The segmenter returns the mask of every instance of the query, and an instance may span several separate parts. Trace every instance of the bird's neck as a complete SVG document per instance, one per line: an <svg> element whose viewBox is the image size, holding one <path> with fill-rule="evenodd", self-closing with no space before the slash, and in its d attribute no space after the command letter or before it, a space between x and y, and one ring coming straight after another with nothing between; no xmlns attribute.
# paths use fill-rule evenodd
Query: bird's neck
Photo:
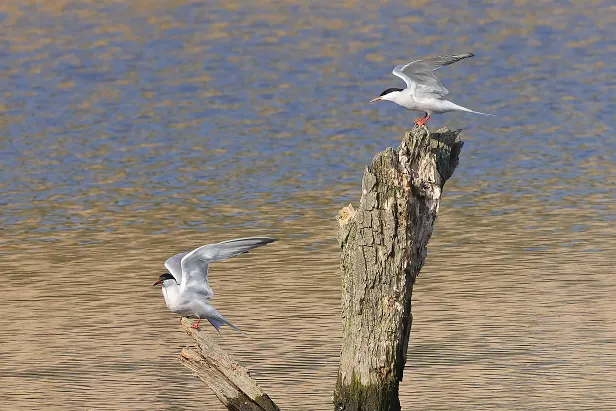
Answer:
<svg viewBox="0 0 616 411"><path fill-rule="evenodd" d="M166 303L169 309L172 310L176 307L179 295L179 286L176 284L171 284L162 287L162 292Z"/></svg>
<svg viewBox="0 0 616 411"><path fill-rule="evenodd" d="M396 102L399 104L403 102L414 101L414 87L412 88L407 88L403 90L396 96L397 100Z"/></svg>

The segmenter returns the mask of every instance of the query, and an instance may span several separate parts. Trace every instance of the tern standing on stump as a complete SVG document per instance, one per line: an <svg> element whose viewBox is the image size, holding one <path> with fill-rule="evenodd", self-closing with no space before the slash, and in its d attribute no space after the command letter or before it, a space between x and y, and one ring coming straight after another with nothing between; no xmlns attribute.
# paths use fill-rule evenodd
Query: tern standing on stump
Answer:
<svg viewBox="0 0 616 411"><path fill-rule="evenodd" d="M192 325L194 329L198 328L201 319L206 319L219 331L221 325L226 325L237 331L243 332L227 320L208 302L214 294L208 283L208 268L210 263L232 257L250 250L276 241L276 239L265 237L251 237L231 240L214 244L205 245L190 252L180 253L170 258L165 262L165 266L169 272L161 275L153 286L161 285L164 298L169 310L186 317L198 319L197 323Z"/></svg>
<svg viewBox="0 0 616 411"><path fill-rule="evenodd" d="M438 79L434 73L437 69L454 63L460 60L475 56L471 53L465 54L442 56L414 61L410 63L396 66L392 73L404 80L407 85L407 89L393 88L386 89L380 96L370 101L371 103L376 101L383 100L391 101L411 111L423 112L424 116L416 121L416 125L425 125L433 113L440 114L453 111L460 111L489 116L490 114L474 111L443 99L449 92Z"/></svg>

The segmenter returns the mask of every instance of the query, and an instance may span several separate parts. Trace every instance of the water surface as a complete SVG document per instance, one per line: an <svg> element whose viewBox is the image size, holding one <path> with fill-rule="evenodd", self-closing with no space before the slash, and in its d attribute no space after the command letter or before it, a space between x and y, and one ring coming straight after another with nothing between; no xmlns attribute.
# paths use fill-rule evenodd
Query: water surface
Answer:
<svg viewBox="0 0 616 411"><path fill-rule="evenodd" d="M418 57L471 51L477 55L438 72L454 103L498 115L492 119L459 113L432 117L430 127L464 128L460 167L445 188L440 215L413 298L414 322L401 398L404 409L609 410L616 403L615 234L616 144L614 136L616 82L614 74L616 9L611 2L464 2L390 1L380 5L354 1L177 2L20 1L0 4L0 170L0 270L4 279L0 321L0 401L6 409L145 410L223 409L217 399L177 361L178 352L191 341L181 332L177 317L166 310L160 291L151 287L168 256L211 242L254 234L280 237L279 242L211 267L214 304L226 317L251 335L249 340L225 328L218 340L252 373L282 409L330 410L340 345L340 283L335 215L340 207L359 200L362 170L376 152L398 143L416 116L389 103L365 104L384 89L403 85L389 73L393 66Z"/></svg>

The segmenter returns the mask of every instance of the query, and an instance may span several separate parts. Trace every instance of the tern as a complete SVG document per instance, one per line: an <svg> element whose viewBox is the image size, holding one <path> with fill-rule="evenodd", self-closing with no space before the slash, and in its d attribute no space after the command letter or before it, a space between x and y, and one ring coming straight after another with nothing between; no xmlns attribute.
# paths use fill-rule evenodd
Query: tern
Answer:
<svg viewBox="0 0 616 411"><path fill-rule="evenodd" d="M370 101L370 103L382 100L391 101L411 111L423 112L424 116L416 120L416 124L421 126L427 123L433 113L440 114L453 111L460 111L489 116L494 115L471 110L442 98L449 92L433 73L438 69L466 58L473 57L473 53L442 56L414 61L410 63L396 66L392 73L401 78L407 85L407 89L391 88L386 90L379 96Z"/></svg>
<svg viewBox="0 0 616 411"><path fill-rule="evenodd" d="M223 317L209 302L214 294L208 283L208 269L210 263L232 257L249 251L253 249L276 241L276 239L265 237L250 237L231 240L202 246L192 251L180 253L168 259L164 264L168 272L160 275L159 280L152 285L156 286L161 285L163 294L166 304L170 311L191 318L198 318L197 324L192 324L192 328L198 329L201 319L207 319L218 332L222 325L226 325L239 332L244 333Z"/></svg>

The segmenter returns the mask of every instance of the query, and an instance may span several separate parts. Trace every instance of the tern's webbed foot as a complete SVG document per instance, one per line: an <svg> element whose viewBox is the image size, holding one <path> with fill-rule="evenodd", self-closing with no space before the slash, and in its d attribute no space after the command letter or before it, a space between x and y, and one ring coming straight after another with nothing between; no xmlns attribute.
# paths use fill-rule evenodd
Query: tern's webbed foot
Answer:
<svg viewBox="0 0 616 411"><path fill-rule="evenodd" d="M422 118L417 120L415 124L419 126L424 126L428 121L431 118L430 115L426 115L426 116Z"/></svg>
<svg viewBox="0 0 616 411"><path fill-rule="evenodd" d="M197 323L191 325L191 328L196 329L200 328L199 327L199 326L201 319L199 318L197 322Z"/></svg>

